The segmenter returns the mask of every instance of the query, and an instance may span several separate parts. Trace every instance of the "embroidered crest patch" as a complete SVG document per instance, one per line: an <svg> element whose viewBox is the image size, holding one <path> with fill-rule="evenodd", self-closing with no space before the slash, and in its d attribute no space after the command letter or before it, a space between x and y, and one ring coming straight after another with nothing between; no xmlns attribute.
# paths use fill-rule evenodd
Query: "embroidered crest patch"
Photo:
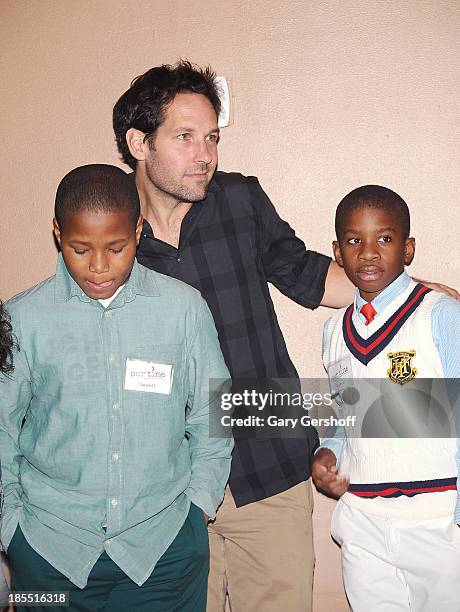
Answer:
<svg viewBox="0 0 460 612"><path fill-rule="evenodd" d="M412 361L416 354L416 350L411 350L407 351L400 351L387 354L390 361L390 367L387 371L387 374L390 380L401 385L403 385L416 377L417 369L413 366Z"/></svg>

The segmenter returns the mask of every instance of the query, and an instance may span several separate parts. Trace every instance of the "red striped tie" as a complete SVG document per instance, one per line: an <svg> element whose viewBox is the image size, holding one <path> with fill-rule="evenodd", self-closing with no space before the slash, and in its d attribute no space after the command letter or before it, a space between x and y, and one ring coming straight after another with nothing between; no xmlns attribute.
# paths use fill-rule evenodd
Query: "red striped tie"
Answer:
<svg viewBox="0 0 460 612"><path fill-rule="evenodd" d="M366 321L365 325L367 325L372 322L375 316L376 312L375 308L373 307L371 302L368 302L363 305L360 310L360 313L365 317Z"/></svg>

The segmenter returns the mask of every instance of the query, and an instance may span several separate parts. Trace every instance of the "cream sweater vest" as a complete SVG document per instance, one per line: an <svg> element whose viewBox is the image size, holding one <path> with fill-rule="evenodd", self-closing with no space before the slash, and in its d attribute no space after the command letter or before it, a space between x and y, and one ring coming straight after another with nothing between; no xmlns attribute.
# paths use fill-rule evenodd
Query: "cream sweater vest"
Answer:
<svg viewBox="0 0 460 612"><path fill-rule="evenodd" d="M389 518L412 519L434 518L453 514L457 497L456 486L457 468L455 457L457 446L457 438L370 438L346 437L340 461L340 472L350 476L350 490L342 496L343 502L369 513ZM422 285L411 282L408 288L366 327L352 307L337 312L329 321L323 361L329 373L348 367L347 375L356 379L400 377L407 380L400 388L401 392L410 386L410 378L443 378L442 363L432 338L431 319L432 308L441 295L427 291Z"/></svg>

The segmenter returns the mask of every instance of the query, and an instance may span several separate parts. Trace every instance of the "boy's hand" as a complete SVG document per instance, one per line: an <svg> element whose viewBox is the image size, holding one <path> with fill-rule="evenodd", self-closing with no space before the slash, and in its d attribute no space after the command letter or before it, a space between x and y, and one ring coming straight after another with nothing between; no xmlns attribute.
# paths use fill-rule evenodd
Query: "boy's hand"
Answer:
<svg viewBox="0 0 460 612"><path fill-rule="evenodd" d="M327 448L323 448L318 451L313 458L312 467L312 477L315 484L320 490L327 494L335 497L339 497L347 491L349 483L349 476L338 476L338 469L336 464L337 460L335 454Z"/></svg>

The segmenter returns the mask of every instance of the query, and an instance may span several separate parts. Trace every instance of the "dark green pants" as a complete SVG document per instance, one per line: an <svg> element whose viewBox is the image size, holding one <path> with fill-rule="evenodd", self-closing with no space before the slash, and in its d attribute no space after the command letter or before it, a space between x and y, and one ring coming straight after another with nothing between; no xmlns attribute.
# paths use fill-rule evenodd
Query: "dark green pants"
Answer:
<svg viewBox="0 0 460 612"><path fill-rule="evenodd" d="M209 561L209 552L207 531L202 511L192 504L187 519L173 542L158 562L148 580L140 587L130 580L105 552L101 555L90 573L87 586L82 590L77 587L33 550L29 545L18 527L7 551L11 564L13 587L13 591L69 591L70 607L34 607L22 606L16 607L17 612L77 612L205 612Z"/></svg>

